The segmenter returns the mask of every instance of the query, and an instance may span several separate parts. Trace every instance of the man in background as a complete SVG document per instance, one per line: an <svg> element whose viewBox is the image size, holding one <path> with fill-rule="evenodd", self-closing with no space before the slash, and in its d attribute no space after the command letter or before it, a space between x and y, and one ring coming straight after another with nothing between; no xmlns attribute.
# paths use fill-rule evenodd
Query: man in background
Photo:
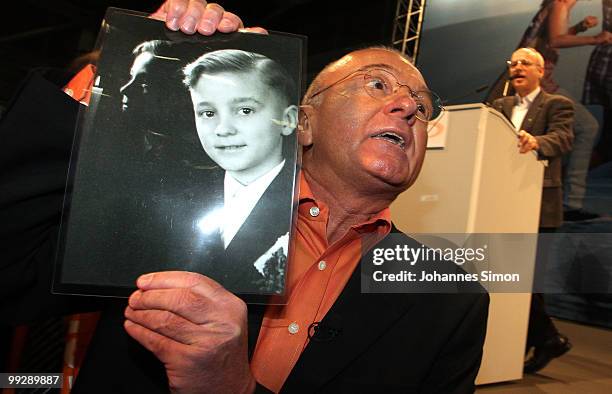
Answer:
<svg viewBox="0 0 612 394"><path fill-rule="evenodd" d="M573 135L572 131L574 118L573 103L568 99L559 95L548 94L541 89L540 81L544 74L544 60L541 54L532 48L520 48L514 52L508 62L510 78L517 95L504 97L494 101L494 107L510 119L518 132L518 147L521 155L535 150L539 159L548 161L544 176L539 231L543 233L553 232L563 223L563 192L561 178L561 156L571 150ZM527 342L527 350L534 348L533 357L526 360L524 370L528 373L534 373L547 365L550 360L567 352L571 347L568 338L558 332L552 321L545 312L542 294L533 294L532 299Z"/></svg>

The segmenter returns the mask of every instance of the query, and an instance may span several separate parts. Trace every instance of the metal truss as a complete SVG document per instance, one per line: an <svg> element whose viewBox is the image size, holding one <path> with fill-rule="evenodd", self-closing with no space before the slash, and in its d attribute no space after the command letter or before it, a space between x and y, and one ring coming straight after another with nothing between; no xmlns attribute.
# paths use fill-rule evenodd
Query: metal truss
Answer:
<svg viewBox="0 0 612 394"><path fill-rule="evenodd" d="M420 37L426 0L398 0L393 27L392 46L403 53L410 58L413 63L415 63L418 53Z"/></svg>

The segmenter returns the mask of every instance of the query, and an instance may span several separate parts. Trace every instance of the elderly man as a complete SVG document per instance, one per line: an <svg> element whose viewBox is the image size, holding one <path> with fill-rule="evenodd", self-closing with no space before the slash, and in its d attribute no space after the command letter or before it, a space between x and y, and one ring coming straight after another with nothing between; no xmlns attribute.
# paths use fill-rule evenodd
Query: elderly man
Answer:
<svg viewBox="0 0 612 394"><path fill-rule="evenodd" d="M574 111L572 102L563 96L545 93L540 87L540 81L544 74L544 60L541 54L532 48L520 48L514 52L508 63L510 76L516 95L497 99L493 106L510 119L518 132L518 145L520 154L536 150L539 158L549 161L545 169L540 218L540 232L552 232L562 224L563 218L562 204L561 161L562 155L570 151L573 138ZM541 294L533 294L527 343L527 350L534 348L533 356L525 362L525 372L532 373L541 369L553 359L567 352L572 347L567 338L559 333L545 311Z"/></svg>
<svg viewBox="0 0 612 394"><path fill-rule="evenodd" d="M376 391L397 389L430 392L470 392L479 366L488 304L485 294L429 294L385 296L360 294L358 269L362 243L369 236L381 241L391 230L389 204L417 178L425 153L427 121L434 111L424 80L418 70L397 52L381 48L370 48L350 53L325 68L314 81L307 93L301 111L299 138L304 149L296 237L286 305L273 305L266 307L260 328L248 319L246 304L215 282L201 275L183 272L152 273L139 278L137 291L130 297L125 313L125 330L164 364L170 387L178 391L245 392L268 389L274 392L363 390L364 386ZM327 342L318 342L309 332L309 325L316 322L343 330L338 337ZM249 335L254 338L258 330L258 339L250 361L247 356Z"/></svg>
<svg viewBox="0 0 612 394"><path fill-rule="evenodd" d="M141 276L127 306L119 301L107 306L74 388L75 392L178 392L242 393L259 392L427 392L472 393L481 358L487 318L488 295L478 291L462 294L361 294L359 264L363 246L382 241L394 230L390 217L389 204L416 180L424 158L428 124L437 110L420 72L399 53L383 48L371 48L352 52L326 67L314 80L300 108L299 139L303 149L303 169L300 180L300 197L286 303L250 306L206 276L187 272L160 272ZM173 2L164 15L170 28L209 33L225 19L216 6L203 9L200 2ZM209 10L217 17L211 23ZM175 8L180 3L182 16Z"/></svg>

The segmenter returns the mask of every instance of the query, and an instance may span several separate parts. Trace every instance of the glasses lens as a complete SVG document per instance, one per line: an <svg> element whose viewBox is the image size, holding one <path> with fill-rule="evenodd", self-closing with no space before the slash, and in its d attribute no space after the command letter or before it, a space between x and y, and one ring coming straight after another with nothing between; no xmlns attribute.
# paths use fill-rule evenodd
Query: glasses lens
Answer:
<svg viewBox="0 0 612 394"><path fill-rule="evenodd" d="M365 91L373 98L381 99L394 94L396 86L406 86L399 83L394 75L384 70L375 69L367 72L364 76L363 82ZM412 97L415 101L418 107L416 117L423 121L429 121L438 117L442 110L441 100L437 94L428 90L411 92Z"/></svg>
<svg viewBox="0 0 612 394"><path fill-rule="evenodd" d="M443 108L441 99L436 93L428 90L418 91L413 93L413 97L416 102L418 107L418 111L416 117L424 121L430 121L435 119L440 116Z"/></svg>
<svg viewBox="0 0 612 394"><path fill-rule="evenodd" d="M372 70L365 74L363 82L364 84L364 88L369 95L375 98L383 98L392 94L393 94L393 88L397 85L397 81L393 75L389 73L382 70Z"/></svg>
<svg viewBox="0 0 612 394"><path fill-rule="evenodd" d="M521 60L512 61L508 60L507 63L509 67L515 67L520 64L524 66L528 67L535 64L528 60L524 60L520 59Z"/></svg>

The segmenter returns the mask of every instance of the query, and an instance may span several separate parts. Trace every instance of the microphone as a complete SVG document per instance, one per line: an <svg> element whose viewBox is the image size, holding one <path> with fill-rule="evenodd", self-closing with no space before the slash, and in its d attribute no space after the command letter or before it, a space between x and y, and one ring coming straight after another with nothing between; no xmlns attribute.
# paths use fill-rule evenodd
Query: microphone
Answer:
<svg viewBox="0 0 612 394"><path fill-rule="evenodd" d="M460 100L471 95L479 93L489 88L490 85L486 84L486 85L479 86L478 88L467 93L450 99L444 100L442 102L443 105L447 105L448 103Z"/></svg>
<svg viewBox="0 0 612 394"><path fill-rule="evenodd" d="M309 325L308 330L308 337L311 341L316 342L329 342L333 340L339 336L343 331L342 327L341 318L339 315L328 315L323 321L315 322Z"/></svg>

